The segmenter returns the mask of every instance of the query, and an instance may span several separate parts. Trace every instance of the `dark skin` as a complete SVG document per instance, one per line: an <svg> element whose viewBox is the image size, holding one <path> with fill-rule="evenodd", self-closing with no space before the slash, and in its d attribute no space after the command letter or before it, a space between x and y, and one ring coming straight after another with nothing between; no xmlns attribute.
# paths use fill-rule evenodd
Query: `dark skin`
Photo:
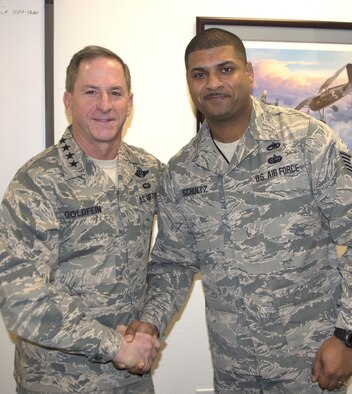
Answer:
<svg viewBox="0 0 352 394"><path fill-rule="evenodd" d="M252 65L250 63L246 63L242 57L237 55L232 46L222 46L218 47L196 51L190 54L187 63L187 81L190 93L193 101L198 110L203 114L207 121L211 130L213 137L218 141L226 143L232 142L240 139L245 132L248 126L251 114L252 106L251 93L254 77Z"/></svg>
<svg viewBox="0 0 352 394"><path fill-rule="evenodd" d="M321 389L331 391L342 387L352 375L352 348L348 348L341 340L333 336L323 342L323 343L316 355L312 368L312 383L318 383ZM137 332L141 332L146 333L156 338L159 338L159 333L156 327L149 323L134 320L128 327L125 334L125 338L127 342L132 342ZM143 362L140 362L133 368L128 369L129 372L139 374L145 373L149 371L149 369L146 370Z"/></svg>
<svg viewBox="0 0 352 394"><path fill-rule="evenodd" d="M323 342L323 343L316 355L312 368L312 382L318 382L321 389L325 389L329 391L342 387L352 375L352 348L347 347L341 340L333 336Z"/></svg>
<svg viewBox="0 0 352 394"><path fill-rule="evenodd" d="M253 68L250 63L245 63L242 57L237 55L234 48L230 46L220 46L190 53L187 63L187 80L190 93L193 101L198 110L205 116L215 140L222 142L232 142L240 139L247 129L250 120L252 105L250 93L254 80ZM348 348L340 339L333 336L324 341L317 353L312 366L312 382L319 384L320 388L330 391L343 386L352 374L352 349ZM153 336L156 329L148 323L134 321L125 332L133 338L137 331L148 332Z"/></svg>

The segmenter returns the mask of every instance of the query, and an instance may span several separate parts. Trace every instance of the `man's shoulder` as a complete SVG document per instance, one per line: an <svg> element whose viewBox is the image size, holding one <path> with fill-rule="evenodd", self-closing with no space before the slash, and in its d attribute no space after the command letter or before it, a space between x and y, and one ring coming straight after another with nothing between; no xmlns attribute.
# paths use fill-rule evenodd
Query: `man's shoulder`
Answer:
<svg viewBox="0 0 352 394"><path fill-rule="evenodd" d="M291 107L284 106L264 103L258 100L255 100L255 106L257 115L258 114L262 113L266 116L278 117L283 116L287 116L291 118L299 119L306 122L312 119L312 116L308 115L308 114Z"/></svg>
<svg viewBox="0 0 352 394"><path fill-rule="evenodd" d="M30 191L40 187L49 185L57 176L58 172L61 172L59 164L59 160L56 147L53 145L34 156L22 165L17 171L10 183L9 188L13 187L15 189L21 185Z"/></svg>
<svg viewBox="0 0 352 394"><path fill-rule="evenodd" d="M198 134L194 137L185 145L174 155L171 157L168 163L168 167L176 167L180 165L184 166L188 164L192 163L192 160L198 152L200 136Z"/></svg>
<svg viewBox="0 0 352 394"><path fill-rule="evenodd" d="M39 153L33 156L29 159L18 169L17 173L25 173L39 170L45 166L50 165L50 163L57 162L57 158L54 157L56 149L55 150L55 145L53 145L45 149Z"/></svg>
<svg viewBox="0 0 352 394"><path fill-rule="evenodd" d="M290 140L295 140L307 137L318 130L323 130L327 132L331 131L327 125L308 114L292 108L267 104L256 100L254 105L255 111L255 121L256 127L262 138L273 139L278 138L276 139L286 138Z"/></svg>
<svg viewBox="0 0 352 394"><path fill-rule="evenodd" d="M124 142L121 145L121 147L126 153L133 162L135 162L149 166L155 167L161 170L164 166L162 162L155 156L154 155L143 148L128 144Z"/></svg>

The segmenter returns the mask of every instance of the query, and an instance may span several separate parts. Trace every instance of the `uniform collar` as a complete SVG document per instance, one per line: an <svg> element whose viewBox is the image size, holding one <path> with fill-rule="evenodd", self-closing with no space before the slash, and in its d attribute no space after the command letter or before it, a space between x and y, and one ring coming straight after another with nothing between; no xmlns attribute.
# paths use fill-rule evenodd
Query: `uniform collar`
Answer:
<svg viewBox="0 0 352 394"><path fill-rule="evenodd" d="M57 146L58 151L61 161L64 174L66 180L70 180L76 178L86 179L87 184L93 187L98 187L103 190L108 191L114 189L114 185L110 178L87 157L75 141L72 135L72 127L68 126ZM144 177L148 171L146 166L142 159L141 155L138 155L128 144L121 142L117 156L119 173L118 188L122 191L134 176L140 177Z"/></svg>
<svg viewBox="0 0 352 394"><path fill-rule="evenodd" d="M211 136L210 130L206 120L202 125L195 140L196 148L193 159L196 164L220 175L224 175L232 166L237 166L249 155L258 149L259 141L271 141L275 140L276 134L273 124L273 117L280 112L279 108L271 107L269 111L267 106L252 96L252 111L249 125L241 140L238 145L233 158L229 166L216 147Z"/></svg>
<svg viewBox="0 0 352 394"><path fill-rule="evenodd" d="M82 176L87 172L83 169L86 167L85 160L83 152L75 141L72 135L72 130L71 126L68 126L64 133L62 137L56 145L61 162L63 167L64 175L66 180Z"/></svg>
<svg viewBox="0 0 352 394"><path fill-rule="evenodd" d="M202 167L218 174L223 175L226 171L228 167L228 164L224 158L220 153L216 147L214 142L207 122L205 121L202 125L196 137L195 142L195 149L194 156L192 160L198 165Z"/></svg>
<svg viewBox="0 0 352 394"><path fill-rule="evenodd" d="M280 107L274 106L273 105L269 106L266 104L253 97L252 96L252 101L253 105L251 119L250 124L248 129L253 136L253 138L259 141L271 141L276 139L277 137L276 129L274 125L274 118L281 112Z"/></svg>
<svg viewBox="0 0 352 394"><path fill-rule="evenodd" d="M143 178L147 175L149 171L149 167L143 160L142 156L132 149L132 147L125 143L121 142L118 154L118 164L119 172L118 187L121 192L124 189L133 177Z"/></svg>

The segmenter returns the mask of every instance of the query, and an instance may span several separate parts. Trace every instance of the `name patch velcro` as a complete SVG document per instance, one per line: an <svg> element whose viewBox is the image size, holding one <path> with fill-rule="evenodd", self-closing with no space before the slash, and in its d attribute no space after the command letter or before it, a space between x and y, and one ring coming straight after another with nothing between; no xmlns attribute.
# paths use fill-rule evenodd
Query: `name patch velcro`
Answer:
<svg viewBox="0 0 352 394"><path fill-rule="evenodd" d="M202 186L197 186L189 188L183 189L182 188L182 193L184 197L192 195L200 194L208 192L207 191L207 185L200 185Z"/></svg>
<svg viewBox="0 0 352 394"><path fill-rule="evenodd" d="M87 216L89 216L101 213L102 211L102 207L98 205L98 206L89 207L75 210L67 211L64 212L65 219L66 218L73 218L71 219Z"/></svg>

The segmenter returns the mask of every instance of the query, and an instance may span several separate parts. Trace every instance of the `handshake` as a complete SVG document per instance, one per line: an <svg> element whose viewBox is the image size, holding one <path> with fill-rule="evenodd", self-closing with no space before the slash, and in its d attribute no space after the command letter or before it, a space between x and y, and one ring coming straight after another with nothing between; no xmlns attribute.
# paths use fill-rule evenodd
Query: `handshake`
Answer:
<svg viewBox="0 0 352 394"><path fill-rule="evenodd" d="M130 373L137 374L146 374L151 368L152 364L156 357L161 344L158 339L159 333L157 328L153 324L134 320L128 327L123 325L117 326L116 330L121 336L121 345L112 362L117 369L127 369Z"/></svg>

